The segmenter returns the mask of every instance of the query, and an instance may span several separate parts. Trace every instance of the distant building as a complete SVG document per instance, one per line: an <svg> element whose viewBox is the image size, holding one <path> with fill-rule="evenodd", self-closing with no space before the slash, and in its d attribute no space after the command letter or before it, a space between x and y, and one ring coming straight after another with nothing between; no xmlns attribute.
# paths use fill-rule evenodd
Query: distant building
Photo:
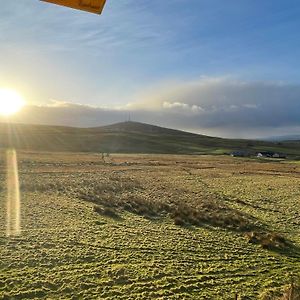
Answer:
<svg viewBox="0 0 300 300"><path fill-rule="evenodd" d="M251 155L250 152L241 150L242 151L234 151L229 154L233 157L249 157Z"/></svg>
<svg viewBox="0 0 300 300"><path fill-rule="evenodd" d="M286 154L270 151L261 151L256 154L257 157L261 158L265 157L266 158L284 158L284 160L287 156Z"/></svg>
<svg viewBox="0 0 300 300"><path fill-rule="evenodd" d="M273 158L281 158L286 159L287 157L287 155L282 153L275 153L273 156Z"/></svg>
<svg viewBox="0 0 300 300"><path fill-rule="evenodd" d="M260 158L265 157L269 158L273 157L273 156L275 153L271 151L261 151L257 153L256 156Z"/></svg>

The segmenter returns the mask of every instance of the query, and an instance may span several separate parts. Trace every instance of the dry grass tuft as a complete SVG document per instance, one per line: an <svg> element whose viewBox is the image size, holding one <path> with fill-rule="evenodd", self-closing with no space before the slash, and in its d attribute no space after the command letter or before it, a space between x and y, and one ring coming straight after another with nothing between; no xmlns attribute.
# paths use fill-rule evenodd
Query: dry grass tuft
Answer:
<svg viewBox="0 0 300 300"><path fill-rule="evenodd" d="M273 250L282 250L286 249L289 245L290 243L282 236L278 234L273 232L273 233L264 232L250 231L252 232L248 232L245 234L249 242L249 243L260 244L264 249Z"/></svg>
<svg viewBox="0 0 300 300"><path fill-rule="evenodd" d="M279 288L272 289L265 291L259 296L259 300L300 300L300 286L292 283L286 286Z"/></svg>
<svg viewBox="0 0 300 300"><path fill-rule="evenodd" d="M107 207L103 208L97 205L95 205L93 209L94 211L95 212L104 216L105 216L116 219L120 218L116 211L114 209L110 208Z"/></svg>

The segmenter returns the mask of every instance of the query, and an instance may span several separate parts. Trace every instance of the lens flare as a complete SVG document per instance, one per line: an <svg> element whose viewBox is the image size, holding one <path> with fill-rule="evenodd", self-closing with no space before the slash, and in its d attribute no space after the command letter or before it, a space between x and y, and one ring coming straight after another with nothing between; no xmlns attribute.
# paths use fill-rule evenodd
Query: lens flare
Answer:
<svg viewBox="0 0 300 300"><path fill-rule="evenodd" d="M19 182L18 167L17 158L17 154L14 149L10 149L6 151L7 167L7 222L6 233L8 237L10 236L19 235L21 231L21 218L20 214L21 210L21 204Z"/></svg>

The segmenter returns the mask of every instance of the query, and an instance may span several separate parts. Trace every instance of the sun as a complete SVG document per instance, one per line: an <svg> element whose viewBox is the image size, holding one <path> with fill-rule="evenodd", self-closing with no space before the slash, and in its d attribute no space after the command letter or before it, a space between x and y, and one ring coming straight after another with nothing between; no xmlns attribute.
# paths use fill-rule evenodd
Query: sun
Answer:
<svg viewBox="0 0 300 300"><path fill-rule="evenodd" d="M15 90L3 88L0 88L0 115L5 116L9 116L14 114L21 110L24 105L25 105L25 101L23 97L17 92Z"/></svg>

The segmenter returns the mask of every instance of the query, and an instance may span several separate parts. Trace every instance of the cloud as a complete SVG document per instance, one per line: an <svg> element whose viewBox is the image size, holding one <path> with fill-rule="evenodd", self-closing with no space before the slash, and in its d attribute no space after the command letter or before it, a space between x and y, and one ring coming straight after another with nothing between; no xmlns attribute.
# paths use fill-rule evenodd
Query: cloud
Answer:
<svg viewBox="0 0 300 300"><path fill-rule="evenodd" d="M164 102L163 103L162 107L167 110L178 111L186 112L191 113L189 112L195 113L199 113L197 112L204 110L199 106L194 104L192 105L186 104L188 103L176 102L166 102L168 101Z"/></svg>
<svg viewBox="0 0 300 300"><path fill-rule="evenodd" d="M49 107L69 107L75 105L70 103L69 102L56 100L51 100L50 103L49 103L44 106Z"/></svg>
<svg viewBox="0 0 300 300"><path fill-rule="evenodd" d="M248 82L226 78L201 78L201 79L188 82L173 82L152 89L152 91L145 94L139 100L120 107L95 107L54 100L43 106L28 106L13 119L17 122L51 124L90 127L125 121L131 113L132 120L218 136L252 138L281 134L292 134L297 133L300 127L300 85L294 85L277 82Z"/></svg>
<svg viewBox="0 0 300 300"><path fill-rule="evenodd" d="M239 80L235 80L225 77L219 78L203 78L198 80L187 82L174 82L158 88L143 101L132 104L132 107L144 108L154 110L162 110L172 108L173 112L187 111L189 109L193 112L183 125L190 126L189 128L223 128L240 128L241 132L244 129L256 129L264 127L271 127L300 126L300 85L285 84L280 82L248 82Z"/></svg>

